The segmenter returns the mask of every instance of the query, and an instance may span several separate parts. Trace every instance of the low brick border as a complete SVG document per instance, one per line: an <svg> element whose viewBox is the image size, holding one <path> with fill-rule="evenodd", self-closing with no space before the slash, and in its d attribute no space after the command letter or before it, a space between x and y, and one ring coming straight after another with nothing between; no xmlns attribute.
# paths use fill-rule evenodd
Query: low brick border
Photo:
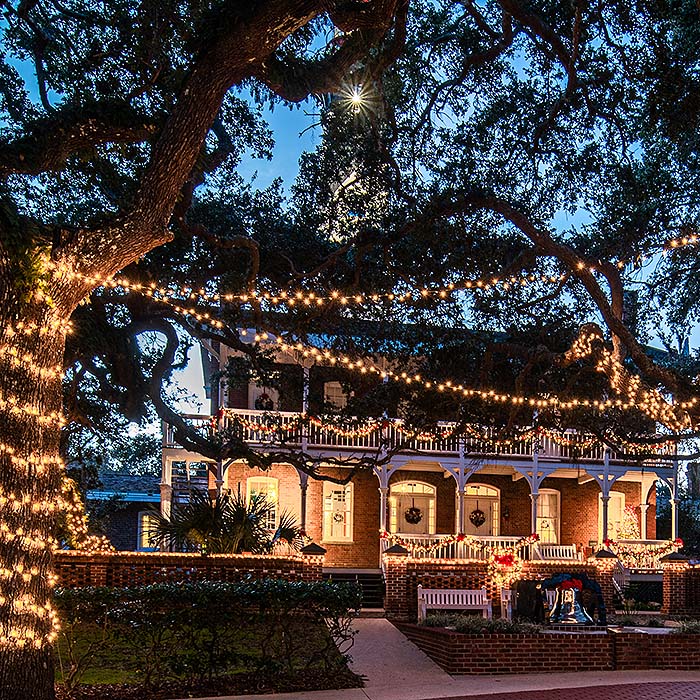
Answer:
<svg viewBox="0 0 700 700"><path fill-rule="evenodd" d="M280 578L292 581L321 581L324 557L320 555L294 555L284 556L262 555L217 555L203 556L199 554L146 552L141 553L123 552L89 554L72 551L63 551L54 553L54 563L58 586L71 588L87 586L136 586L165 581L195 580L238 581L248 577L257 578Z"/></svg>
<svg viewBox="0 0 700 700"><path fill-rule="evenodd" d="M433 628L395 621L398 629L450 675L495 675L617 670L700 670L700 635L682 634L665 634L609 630L589 632L545 632L537 634L464 634L442 628Z"/></svg>

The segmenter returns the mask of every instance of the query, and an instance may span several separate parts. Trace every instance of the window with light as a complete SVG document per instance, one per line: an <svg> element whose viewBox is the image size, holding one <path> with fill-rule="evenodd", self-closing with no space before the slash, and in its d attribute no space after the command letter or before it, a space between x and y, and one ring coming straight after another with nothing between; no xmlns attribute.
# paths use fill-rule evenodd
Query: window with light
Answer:
<svg viewBox="0 0 700 700"><path fill-rule="evenodd" d="M323 490L323 540L327 542L352 542L353 518L353 484L339 485L324 481Z"/></svg>

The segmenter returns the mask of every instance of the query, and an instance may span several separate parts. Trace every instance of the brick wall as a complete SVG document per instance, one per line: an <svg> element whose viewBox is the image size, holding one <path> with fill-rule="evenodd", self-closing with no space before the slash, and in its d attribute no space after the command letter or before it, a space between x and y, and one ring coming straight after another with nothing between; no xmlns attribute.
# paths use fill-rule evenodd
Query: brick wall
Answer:
<svg viewBox="0 0 700 700"><path fill-rule="evenodd" d="M363 471L354 477L353 542L345 544L324 542L322 528L323 502L323 483L310 478L307 494L307 534L328 550L326 557L327 566L346 568L377 568L379 564L379 502L378 481L374 475ZM561 542L587 546L590 540L598 540L598 488L594 481L581 484L575 479L550 479L543 481L542 488L557 489L561 494ZM529 488L524 478L514 482L510 476L483 474L476 474L471 481L497 487L501 494L501 534L507 536L530 535L530 506ZM279 497L280 511L290 511L299 519L300 499L299 476L294 468L285 464L280 464L265 472L250 468L242 463L234 463L228 469L228 488L246 494L246 479L256 475L269 476L279 479ZM419 480L435 486L437 495L436 508L436 528L438 533L450 534L455 532L456 503L454 479L446 476L444 471L421 471L399 470L392 477L390 484L407 480ZM625 493L627 505L638 506L641 494L641 484L632 482L618 482L614 488ZM348 473L345 469L328 469L324 473L342 477ZM649 507L649 519L654 520L654 507ZM649 538L655 534L655 528L649 531ZM210 476L210 489L215 486Z"/></svg>
<svg viewBox="0 0 700 700"><path fill-rule="evenodd" d="M623 670L697 670L700 653L700 635L670 634L654 634L612 630L589 633L549 632L545 634L521 635L501 635L497 634L469 635L438 628L432 628L397 622L399 629L441 667L451 674L492 675L515 673L530 673Z"/></svg>
<svg viewBox="0 0 700 700"><path fill-rule="evenodd" d="M606 632L579 633L557 632L523 635L486 634L479 635L463 634L438 628L431 628L399 622L398 628L440 666L450 674L488 675L556 672L601 671L613 669L612 640Z"/></svg>
<svg viewBox="0 0 700 700"><path fill-rule="evenodd" d="M486 586L495 606L500 606L500 593L488 576L488 564L484 561L470 561L427 559L422 560L403 556L386 556L385 561L386 595L385 604L386 616L391 619L402 620L415 620L417 616L417 587L445 589L478 589ZM540 579L549 578L558 573L583 573L600 583L607 610L612 610L612 580L609 568L602 569L592 563L560 562L523 562L522 579Z"/></svg>
<svg viewBox="0 0 700 700"><path fill-rule="evenodd" d="M214 555L206 557L196 554L154 553L122 553L88 554L70 551L55 553L54 564L58 580L57 585L70 588L88 586L128 586L143 585L166 580L208 580L237 581L249 576L256 578L282 578L288 580L314 581L322 578L323 557L311 556L286 556Z"/></svg>
<svg viewBox="0 0 700 700"><path fill-rule="evenodd" d="M700 665L700 636L683 634L645 634L611 631L610 635L613 641L613 651L616 670L697 670Z"/></svg>
<svg viewBox="0 0 700 700"><path fill-rule="evenodd" d="M700 566L690 566L687 561L679 560L667 560L662 563L663 569L663 601L662 612L667 615L700 616Z"/></svg>

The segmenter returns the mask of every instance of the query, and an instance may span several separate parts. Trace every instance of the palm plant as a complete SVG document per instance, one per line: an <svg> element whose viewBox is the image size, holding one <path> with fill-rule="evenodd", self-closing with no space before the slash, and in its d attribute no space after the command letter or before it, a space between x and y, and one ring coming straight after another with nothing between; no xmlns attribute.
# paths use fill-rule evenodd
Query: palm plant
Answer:
<svg viewBox="0 0 700 700"><path fill-rule="evenodd" d="M156 511L149 531L150 541L155 545L178 550L193 549L203 554L240 553L246 551L261 554L268 553L285 545L292 550L298 550L303 543L295 518L290 513L283 513L276 529L272 531L265 526L274 507L262 495L253 496L248 502L239 494L224 494L211 498L207 492L191 491L189 502L175 505L169 518Z"/></svg>

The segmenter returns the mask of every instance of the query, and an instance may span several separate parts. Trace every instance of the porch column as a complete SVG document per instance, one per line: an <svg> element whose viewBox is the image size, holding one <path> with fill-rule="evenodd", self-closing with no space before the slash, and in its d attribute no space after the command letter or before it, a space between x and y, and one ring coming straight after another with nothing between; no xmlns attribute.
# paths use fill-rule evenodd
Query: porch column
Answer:
<svg viewBox="0 0 700 700"><path fill-rule="evenodd" d="M540 495L538 491L530 493L531 503L531 533L535 533L537 530L537 522L538 500Z"/></svg>
<svg viewBox="0 0 700 700"><path fill-rule="evenodd" d="M305 414L308 412L309 386L309 382L310 368L307 366L303 366L303 373L302 396L302 413Z"/></svg>
<svg viewBox="0 0 700 700"><path fill-rule="evenodd" d="M164 517L169 518L172 510L172 495L173 491L172 484L172 462L163 456L162 463L162 476L160 484L160 512Z"/></svg>
<svg viewBox="0 0 700 700"><path fill-rule="evenodd" d="M387 531L387 520L388 498L389 490L388 486L380 486L378 490L380 494L380 507L379 522L381 531Z"/></svg>
<svg viewBox="0 0 700 700"><path fill-rule="evenodd" d="M464 533L465 531L466 518L465 507L465 502L466 488L458 488L458 501L457 524L457 533Z"/></svg>
<svg viewBox="0 0 700 700"><path fill-rule="evenodd" d="M308 474L298 469L297 470L300 481L300 529L306 534L307 508Z"/></svg>
<svg viewBox="0 0 700 700"><path fill-rule="evenodd" d="M679 537L678 529L679 509L679 500L674 492L671 502L671 539L674 540Z"/></svg>
<svg viewBox="0 0 700 700"><path fill-rule="evenodd" d="M608 508L610 496L606 494L601 495L602 511L602 536L603 544L608 538Z"/></svg>
<svg viewBox="0 0 700 700"><path fill-rule="evenodd" d="M222 489L224 482L224 469L223 462L220 458L216 463L215 472L215 492L218 498L221 494Z"/></svg>
<svg viewBox="0 0 700 700"><path fill-rule="evenodd" d="M640 537L643 541L647 539L647 514L649 507L649 503L643 503L639 505L640 509Z"/></svg>

